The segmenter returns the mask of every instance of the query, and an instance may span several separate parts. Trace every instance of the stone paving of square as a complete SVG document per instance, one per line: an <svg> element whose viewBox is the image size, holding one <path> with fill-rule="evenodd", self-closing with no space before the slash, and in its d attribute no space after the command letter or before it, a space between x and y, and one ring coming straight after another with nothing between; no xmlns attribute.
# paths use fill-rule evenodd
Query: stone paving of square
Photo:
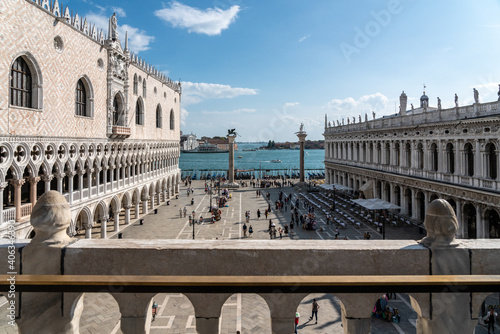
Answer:
<svg viewBox="0 0 500 334"><path fill-rule="evenodd" d="M244 187L231 192L232 198L222 210L221 220L213 224L206 222L194 225L195 239L241 239L241 243L248 239L269 239L268 228L268 219L272 219L277 228L290 223L290 210L276 211L273 206L280 190L287 194L292 193L294 201L297 195L292 187L274 188L260 188ZM186 217L180 217L179 209L187 208L188 216L194 209L196 218L208 216L210 197L204 190L204 181L193 181L194 194L187 195L187 187L183 185L178 199L172 199L169 205L158 206L158 214L151 213L145 216L143 226L137 221L127 226L121 225L121 232L124 239L193 239L193 228ZM243 334L251 333L262 334L271 333L270 315L266 303L260 296L253 294L234 294L224 304L220 321L220 334L234 334L238 329ZM340 302L333 294L309 294L297 308L301 316L298 332L303 334L342 333ZM158 313L155 320L151 324L151 334L173 334L196 333L194 309L188 299L181 294L157 294L153 299L158 305ZM122 333L119 327L120 316L118 305L111 295L106 293L87 293L84 299L84 309L80 323L80 334L117 334ZM372 317L372 333L397 334L416 334L416 314L411 307L409 297L403 294L397 294L397 298L389 300L389 305L399 308L401 319L399 324L390 323L380 318ZM295 240L308 239L328 239L334 242L335 226L326 225L323 213L318 213L320 224L315 232L295 227L294 233L283 237ZM341 229L339 238L362 239L365 232L370 232L372 239L383 239L374 226L364 224L359 228L348 224L346 229ZM386 231L386 239L412 239L417 240L423 237L415 226L402 226L388 227ZM254 232L251 237L243 237L242 227L247 209L252 213L249 224L253 226ZM318 324L310 320L312 298L316 298L320 306L318 314ZM0 321L0 333L18 333L17 328L9 326L4 316ZM272 210L267 220L264 216L264 211L270 203ZM486 328L478 325L475 334L487 333ZM109 231L111 238L117 238L117 232ZM262 215L258 220L256 213L257 209L261 209ZM267 201L264 195L269 192L271 198ZM256 190L260 190L262 195L256 196ZM189 204L194 197L194 205ZM324 231L320 233L320 227L324 227ZM300 212L305 213L303 205ZM275 241L280 242L279 236Z"/></svg>

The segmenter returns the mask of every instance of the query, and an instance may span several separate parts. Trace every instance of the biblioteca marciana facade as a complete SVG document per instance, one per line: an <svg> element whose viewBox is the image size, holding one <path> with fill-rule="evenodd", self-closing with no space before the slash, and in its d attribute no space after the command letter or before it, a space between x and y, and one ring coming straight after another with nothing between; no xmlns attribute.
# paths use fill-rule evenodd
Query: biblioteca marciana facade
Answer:
<svg viewBox="0 0 500 334"><path fill-rule="evenodd" d="M400 97L400 113L376 119L374 112L371 120L360 118L330 124L325 118L325 153L326 183L343 185L351 188L366 198L380 198L400 206L401 213L416 222L423 222L428 205L437 198L446 199L454 208L460 225L458 238L500 238L499 210L500 206L499 144L500 132L500 101L479 103L479 93L474 89L475 104L458 107L458 96L455 96L455 108L442 109L439 97L437 108L430 107L428 97L424 94L421 99L419 108L407 108L407 95L403 92Z"/></svg>
<svg viewBox="0 0 500 334"><path fill-rule="evenodd" d="M32 231L29 221L32 208L41 195L52 189L62 193L69 203L72 211L72 223L69 230L70 235L107 238L107 232L119 230L120 224L126 224L173 196L178 190L180 175L178 164L179 155L181 86L164 75L129 51L126 35L123 48L118 37L116 15L110 18L108 31L104 32L59 4L58 0L1 0L0 5L0 37L2 50L0 58L0 201L0 234L4 234L9 222L15 221L17 236L26 239Z"/></svg>

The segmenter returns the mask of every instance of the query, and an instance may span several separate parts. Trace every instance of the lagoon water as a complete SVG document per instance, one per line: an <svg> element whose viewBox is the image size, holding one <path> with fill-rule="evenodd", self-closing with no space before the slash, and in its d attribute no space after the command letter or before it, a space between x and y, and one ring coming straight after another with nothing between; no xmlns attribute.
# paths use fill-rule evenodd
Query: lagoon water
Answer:
<svg viewBox="0 0 500 334"><path fill-rule="evenodd" d="M243 151L243 149L250 149L260 147L266 144L262 143L256 144L250 143L238 143L238 149L234 155L235 169L240 170L262 170L264 174L280 174L298 172L300 159L300 150L269 150ZM186 171L183 175L194 175L193 173L205 170L216 171L226 171L228 167L228 153L181 153L179 164L181 170ZM305 166L306 172L324 172L324 150L306 150L305 159ZM281 160L281 163L272 163L271 160Z"/></svg>

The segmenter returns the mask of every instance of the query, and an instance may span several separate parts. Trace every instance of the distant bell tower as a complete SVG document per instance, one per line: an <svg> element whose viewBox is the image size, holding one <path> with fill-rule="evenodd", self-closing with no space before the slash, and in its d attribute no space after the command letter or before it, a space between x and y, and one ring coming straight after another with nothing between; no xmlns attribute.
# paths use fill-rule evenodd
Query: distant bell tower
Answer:
<svg viewBox="0 0 500 334"><path fill-rule="evenodd" d="M402 116L406 114L407 106L407 96L404 91L403 91L401 95L400 96L400 109L399 113L401 117Z"/></svg>

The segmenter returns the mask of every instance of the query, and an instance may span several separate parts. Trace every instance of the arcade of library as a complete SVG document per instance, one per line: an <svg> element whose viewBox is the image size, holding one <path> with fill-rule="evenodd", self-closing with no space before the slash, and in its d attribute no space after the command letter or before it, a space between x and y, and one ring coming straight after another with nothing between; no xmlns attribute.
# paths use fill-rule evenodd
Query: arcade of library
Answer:
<svg viewBox="0 0 500 334"><path fill-rule="evenodd" d="M500 101L480 103L478 91L474 89L475 104L458 107L458 96L455 96L455 108L442 109L439 97L437 108L429 107L429 97L424 93L420 100L420 107L407 110L407 95L403 92L400 97L400 113L376 119L373 112L373 120L368 120L368 115L346 122L329 123L325 116L325 155L326 183L347 186L364 198L380 198L400 206L401 213L416 223L422 222L428 205L437 198L446 199L455 210L460 225L456 236L460 238L500 238L500 186L499 165Z"/></svg>
<svg viewBox="0 0 500 334"><path fill-rule="evenodd" d="M116 14L110 18L107 34L76 14L72 14L57 1L4 0L0 4L0 34L2 41L0 65L0 199L0 234L4 235L8 221L15 221L17 237L26 238L32 233L29 218L33 207L41 195L51 190L56 190L63 194L71 206L72 223L68 231L70 235L84 231L87 238L92 236L106 238L111 224L116 232L123 223L128 223L176 194L180 180L179 160L180 114L181 86L129 51L126 34L123 47L118 36ZM100 234L92 233L92 229L100 229Z"/></svg>

